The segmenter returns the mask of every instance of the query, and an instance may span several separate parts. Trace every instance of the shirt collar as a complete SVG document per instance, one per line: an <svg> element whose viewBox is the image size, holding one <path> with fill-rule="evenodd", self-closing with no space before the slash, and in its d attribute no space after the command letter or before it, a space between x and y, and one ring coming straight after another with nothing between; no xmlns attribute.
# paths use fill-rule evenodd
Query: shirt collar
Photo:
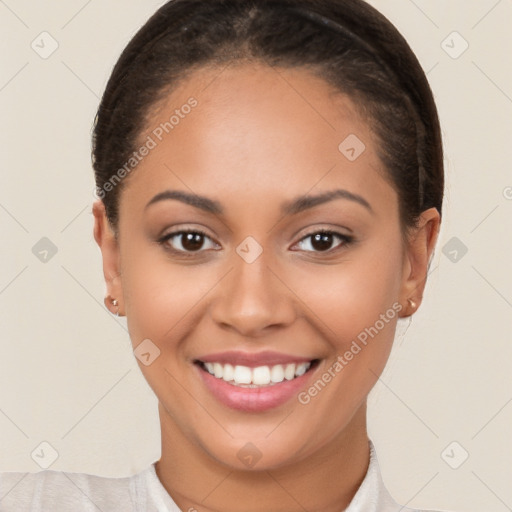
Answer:
<svg viewBox="0 0 512 512"><path fill-rule="evenodd" d="M407 508L399 506L390 495L385 486L382 478L375 448L371 440L369 438L370 460L367 472L361 484L345 512L406 512L412 510Z"/></svg>

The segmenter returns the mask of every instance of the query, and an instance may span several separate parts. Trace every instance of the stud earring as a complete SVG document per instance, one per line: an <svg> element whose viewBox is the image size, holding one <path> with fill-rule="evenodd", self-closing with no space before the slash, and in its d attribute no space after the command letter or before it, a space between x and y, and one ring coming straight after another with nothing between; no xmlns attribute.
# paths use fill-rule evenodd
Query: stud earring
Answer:
<svg viewBox="0 0 512 512"><path fill-rule="evenodd" d="M416 309L417 306L415 301L409 298L410 299L407 299L412 309Z"/></svg>
<svg viewBox="0 0 512 512"><path fill-rule="evenodd" d="M119 317L119 303L117 299L113 299L109 296L106 296L104 300L105 305L110 312L110 307L109 303L113 306L117 308L115 315Z"/></svg>

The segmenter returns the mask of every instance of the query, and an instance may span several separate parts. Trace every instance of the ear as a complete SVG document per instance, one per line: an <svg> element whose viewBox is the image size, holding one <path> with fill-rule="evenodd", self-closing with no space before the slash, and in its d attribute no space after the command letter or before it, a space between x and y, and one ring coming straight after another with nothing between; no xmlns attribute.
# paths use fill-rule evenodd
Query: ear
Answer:
<svg viewBox="0 0 512 512"><path fill-rule="evenodd" d="M124 303L121 278L119 250L119 243L106 215L105 207L103 201L98 200L93 203L94 227L93 231L95 240L100 248L102 254L103 268L103 272L108 294L105 298L105 306L113 313L118 313L121 317ZM117 300L117 307L111 303L113 299Z"/></svg>
<svg viewBox="0 0 512 512"><path fill-rule="evenodd" d="M403 306L401 317L406 317L412 315L418 308L422 300L427 277L429 264L433 253L438 236L440 227L440 214L436 208L431 208L422 212L417 225L410 230L406 244L400 297L400 302Z"/></svg>

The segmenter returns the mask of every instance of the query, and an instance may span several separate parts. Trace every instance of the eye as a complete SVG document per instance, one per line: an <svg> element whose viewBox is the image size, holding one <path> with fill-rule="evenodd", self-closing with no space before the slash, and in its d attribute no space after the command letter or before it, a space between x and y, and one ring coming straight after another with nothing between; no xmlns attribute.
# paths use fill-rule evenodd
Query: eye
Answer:
<svg viewBox="0 0 512 512"><path fill-rule="evenodd" d="M167 234L158 240L160 244L165 246L165 248L175 253L180 253L185 256L191 256L195 253L202 252L202 249L214 248L218 245L203 231L197 229L195 230L181 230ZM318 252L322 253L333 252L332 245L337 238L340 242L334 249L342 246L346 246L353 242L353 237L338 232L326 230L317 230L306 235L297 244L305 243L306 248L302 248L308 252ZM211 247L205 247L205 240L210 241Z"/></svg>
<svg viewBox="0 0 512 512"><path fill-rule="evenodd" d="M178 253L182 253L185 255L196 252L202 252L201 249L204 249L205 239L209 240L212 244L214 249L216 245L205 232L195 229L197 230L182 230L167 234L157 241L173 252ZM172 247L174 243L176 247Z"/></svg>
<svg viewBox="0 0 512 512"><path fill-rule="evenodd" d="M353 242L353 237L338 232L326 230L319 230L308 234L299 241L299 244L305 241L310 240L305 246L310 248L303 249L309 252L333 252L331 246L336 239L341 240L341 243L334 247L335 249L342 246L346 246Z"/></svg>

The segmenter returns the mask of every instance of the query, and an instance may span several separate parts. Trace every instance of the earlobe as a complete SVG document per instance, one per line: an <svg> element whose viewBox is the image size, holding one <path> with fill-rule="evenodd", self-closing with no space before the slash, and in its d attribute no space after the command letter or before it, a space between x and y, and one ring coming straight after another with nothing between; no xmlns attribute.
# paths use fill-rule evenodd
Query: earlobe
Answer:
<svg viewBox="0 0 512 512"><path fill-rule="evenodd" d="M104 299L104 303L107 309L118 317L120 316L119 311L119 302L117 299L113 299L110 295L107 295ZM115 312L113 309L111 308L115 308Z"/></svg>
<svg viewBox="0 0 512 512"><path fill-rule="evenodd" d="M415 301L413 299L409 298L407 301L412 310L415 311L417 307L417 305Z"/></svg>
<svg viewBox="0 0 512 512"><path fill-rule="evenodd" d="M103 201L99 200L93 203L94 226L93 231L94 237L102 253L102 259L103 273L107 289L107 295L104 300L105 306L114 314L121 316L122 300L123 296L119 252L119 244L114 232L111 227L107 217Z"/></svg>
<svg viewBox="0 0 512 512"><path fill-rule="evenodd" d="M415 228L410 234L405 251L405 255L402 280L401 297L401 303L405 305L402 311L401 317L408 317L415 313L418 309L421 303L425 286L430 262L434 251L440 228L440 214L436 208L430 208L422 213Z"/></svg>

